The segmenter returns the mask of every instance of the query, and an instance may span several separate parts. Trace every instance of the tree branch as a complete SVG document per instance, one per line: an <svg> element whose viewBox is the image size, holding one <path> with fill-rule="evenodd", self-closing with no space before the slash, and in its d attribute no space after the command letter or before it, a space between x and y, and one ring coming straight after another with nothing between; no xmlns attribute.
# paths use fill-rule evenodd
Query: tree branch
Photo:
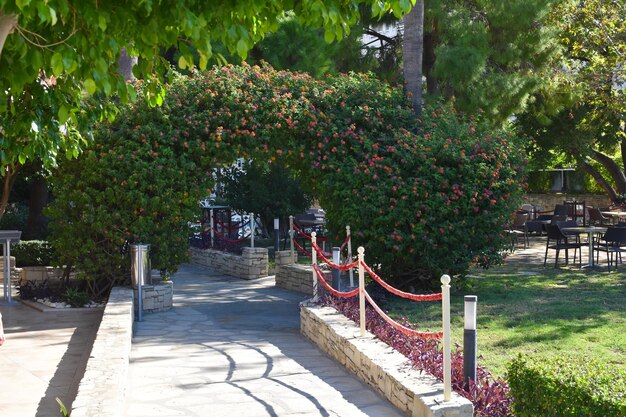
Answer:
<svg viewBox="0 0 626 417"><path fill-rule="evenodd" d="M17 26L18 17L14 14L7 15L0 11L0 56L1 56L4 44L9 34L11 34Z"/></svg>
<svg viewBox="0 0 626 417"><path fill-rule="evenodd" d="M591 157L605 167L615 182L616 187L616 191L618 194L622 194L626 193L626 176L620 166L607 155L597 150L592 149Z"/></svg>
<svg viewBox="0 0 626 417"><path fill-rule="evenodd" d="M397 43L396 39L392 38L389 37L385 35L370 28L365 28L364 31L365 34L375 37L380 40L382 40L392 45L394 45Z"/></svg>
<svg viewBox="0 0 626 417"><path fill-rule="evenodd" d="M615 190L606 180L599 171L598 171L591 165L587 162L583 162L582 167L588 174L592 176L599 186L605 190L610 197L611 201L615 201L617 198L617 194Z"/></svg>

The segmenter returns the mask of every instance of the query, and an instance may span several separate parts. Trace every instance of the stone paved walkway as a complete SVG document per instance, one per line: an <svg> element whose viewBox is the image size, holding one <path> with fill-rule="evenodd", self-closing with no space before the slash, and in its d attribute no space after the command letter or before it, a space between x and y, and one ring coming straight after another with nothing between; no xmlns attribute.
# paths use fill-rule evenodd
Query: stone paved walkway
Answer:
<svg viewBox="0 0 626 417"><path fill-rule="evenodd" d="M126 417L180 416L243 417L285 416L399 417L404 415L314 346L299 333L299 302L306 296L275 288L273 278L249 281L223 276L206 269L185 265L173 278L175 285L175 308L167 312L143 315L143 322L136 323L130 366L130 388L127 399Z"/></svg>
<svg viewBox="0 0 626 417"><path fill-rule="evenodd" d="M7 341L0 348L0 417L59 417L59 406L55 399L59 397L69 409L76 395L102 315L102 309L94 310L81 309L65 310L44 309L40 311L15 301L12 305L0 304Z"/></svg>

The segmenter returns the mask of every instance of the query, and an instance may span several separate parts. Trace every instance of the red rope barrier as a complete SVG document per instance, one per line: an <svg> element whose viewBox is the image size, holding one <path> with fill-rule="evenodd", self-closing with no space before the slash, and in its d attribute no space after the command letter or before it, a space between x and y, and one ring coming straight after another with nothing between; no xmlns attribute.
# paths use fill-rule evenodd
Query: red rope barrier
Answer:
<svg viewBox="0 0 626 417"><path fill-rule="evenodd" d="M395 321L385 314L383 310L374 302L368 293L364 290L365 297L370 304L379 315L388 323L394 328L399 331L407 335L417 337L428 339L438 339L443 336L443 332L422 332L411 329Z"/></svg>
<svg viewBox="0 0 626 417"><path fill-rule="evenodd" d="M387 290L392 293L401 297L409 299L415 301L438 301L442 300L442 294L438 293L423 295L418 295L401 291L395 288L383 280L364 262L361 263L367 273L377 282Z"/></svg>
<svg viewBox="0 0 626 417"><path fill-rule="evenodd" d="M218 225L222 227L224 229L226 229L230 231L241 229L242 229L250 223L250 220L249 220L244 223L240 225L228 226L224 223L219 221L216 222L216 225Z"/></svg>
<svg viewBox="0 0 626 417"><path fill-rule="evenodd" d="M303 248L300 244L299 245L295 239L294 238L293 242L297 249L304 255L310 257L312 256L311 253L310 253Z"/></svg>
<svg viewBox="0 0 626 417"><path fill-rule="evenodd" d="M346 239L344 241L341 245L340 247L340 251L344 251L343 250L349 241L351 236L349 235L347 235Z"/></svg>
<svg viewBox="0 0 626 417"><path fill-rule="evenodd" d="M251 235L249 234L246 236L242 238L234 240L227 238L214 228L213 230L218 237L227 242L234 243L239 243L248 239Z"/></svg>
<svg viewBox="0 0 626 417"><path fill-rule="evenodd" d="M355 267L358 266L358 261L354 261L354 262L350 264L340 265L334 263L327 258L322 250L317 244L312 242L312 246L313 248L318 254L323 262L324 262L333 268L338 270L345 271Z"/></svg>
<svg viewBox="0 0 626 417"><path fill-rule="evenodd" d="M308 235L303 231L294 223L292 225L295 231L303 237L308 240L310 240L313 238L309 235ZM327 239L325 238L327 237L319 236L317 238L318 241L323 242Z"/></svg>
<svg viewBox="0 0 626 417"><path fill-rule="evenodd" d="M327 290L332 294L339 297L343 298L347 298L355 296L359 293L359 287L353 290L348 292L340 292L331 287L326 281L325 277L324 277L322 272L317 265L312 265L312 266L316 273L318 279Z"/></svg>

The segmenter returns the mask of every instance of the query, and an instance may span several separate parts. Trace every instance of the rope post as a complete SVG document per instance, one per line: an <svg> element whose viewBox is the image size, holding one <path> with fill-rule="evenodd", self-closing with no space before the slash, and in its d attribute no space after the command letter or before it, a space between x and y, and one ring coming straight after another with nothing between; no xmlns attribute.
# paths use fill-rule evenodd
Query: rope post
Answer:
<svg viewBox="0 0 626 417"><path fill-rule="evenodd" d="M280 247L280 222L279 218L274 218L274 243L275 249L274 253L276 254L280 250L279 245Z"/></svg>
<svg viewBox="0 0 626 417"><path fill-rule="evenodd" d="M311 237L312 245L311 252L312 260L312 264L313 266L317 265L317 253L315 249L316 241L316 233L312 231ZM313 275L313 299L317 301L319 295L318 291L318 282L316 272L314 268L313 269L312 273Z"/></svg>
<svg viewBox="0 0 626 417"><path fill-rule="evenodd" d="M466 389L469 389L469 380L476 381L476 364L477 342L476 320L477 304L477 296L473 295L466 295L464 298L464 328L463 351L463 359L464 381Z"/></svg>
<svg viewBox="0 0 626 417"><path fill-rule="evenodd" d="M294 216L290 214L289 219L289 229L290 245L291 263L293 264L295 263L294 248L294 242L293 244L294 234L293 224Z"/></svg>
<svg viewBox="0 0 626 417"><path fill-rule="evenodd" d="M254 215L254 213L250 213L250 247L253 248L254 248L254 238L256 226L256 221Z"/></svg>
<svg viewBox="0 0 626 417"><path fill-rule="evenodd" d="M360 330L361 336L365 336L365 297L364 274L364 265L363 267L364 259L364 249L362 246L357 248L359 265L358 264L359 284L359 305L360 319L359 318L360 325Z"/></svg>
<svg viewBox="0 0 626 417"><path fill-rule="evenodd" d="M444 394L444 401L451 401L451 349L450 326L450 283L451 279L449 275L445 274L441 276L442 290L442 310L443 332L443 372Z"/></svg>
<svg viewBox="0 0 626 417"><path fill-rule="evenodd" d="M348 260L347 263L352 263L352 253L351 238L350 227L348 224L346 227L346 232L348 240L347 247L347 256ZM349 272L350 287L354 289L353 271L350 267Z"/></svg>
<svg viewBox="0 0 626 417"><path fill-rule="evenodd" d="M210 228L211 246L213 249L214 245L214 211L211 207L210 212Z"/></svg>

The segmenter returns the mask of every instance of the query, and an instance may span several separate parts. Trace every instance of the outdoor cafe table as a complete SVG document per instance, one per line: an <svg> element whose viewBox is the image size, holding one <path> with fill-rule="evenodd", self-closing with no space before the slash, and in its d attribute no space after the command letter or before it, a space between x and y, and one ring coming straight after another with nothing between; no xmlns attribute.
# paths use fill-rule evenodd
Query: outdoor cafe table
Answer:
<svg viewBox="0 0 626 417"><path fill-rule="evenodd" d="M602 211L601 214L609 216L617 217L619 219L626 218L626 212L622 211L617 212L615 211Z"/></svg>
<svg viewBox="0 0 626 417"><path fill-rule="evenodd" d="M589 256L588 263L582 266L585 267L593 267L595 266L593 253L594 251L593 236L596 234L603 234L607 231L607 227L589 226L580 226L576 227L564 227L560 229L564 232L586 233L588 234Z"/></svg>

